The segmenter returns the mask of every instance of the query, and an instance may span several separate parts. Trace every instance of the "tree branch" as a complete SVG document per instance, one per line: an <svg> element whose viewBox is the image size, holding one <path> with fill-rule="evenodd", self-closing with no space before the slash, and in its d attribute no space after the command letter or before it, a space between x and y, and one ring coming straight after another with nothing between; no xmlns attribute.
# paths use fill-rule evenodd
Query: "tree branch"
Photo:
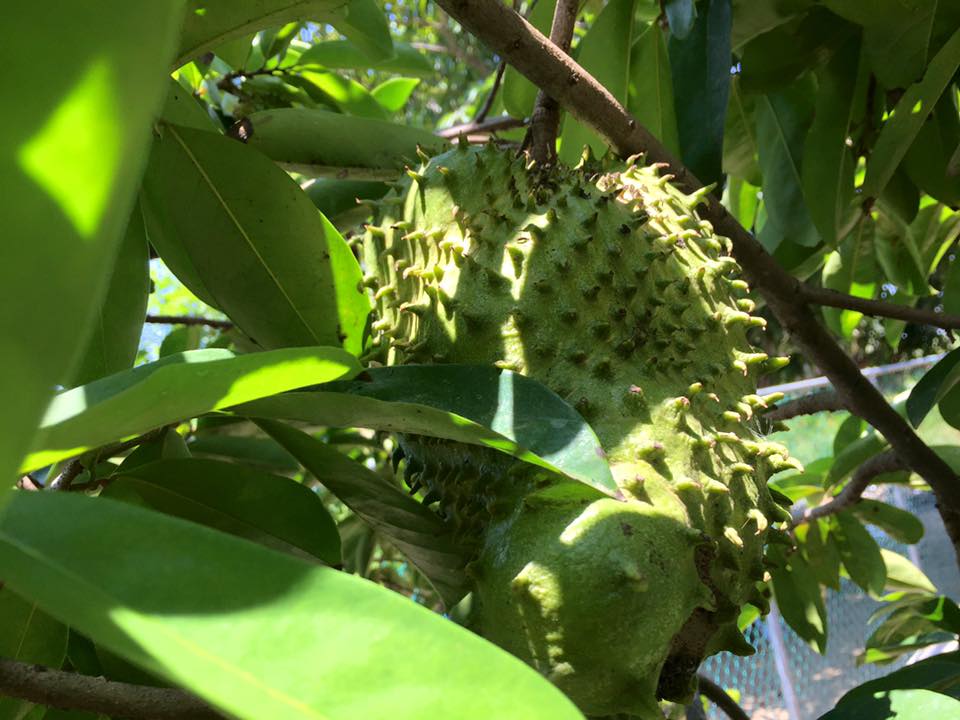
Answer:
<svg viewBox="0 0 960 720"><path fill-rule="evenodd" d="M133 685L0 658L0 695L26 700L40 705L69 710L80 710L133 720L222 720L223 716L194 696L177 689Z"/></svg>
<svg viewBox="0 0 960 720"><path fill-rule="evenodd" d="M754 286L759 290L773 313L798 346L831 381L846 406L876 428L906 462L932 487L943 522L960 560L960 483L950 467L917 436L906 420L896 413L816 319L806 302L800 282L782 268L757 240L734 219L711 193L699 213L713 225L718 234L731 238L735 257ZM666 163L677 186L690 193L703 186L650 132L636 121L602 85L520 16L496 0L436 0L439 5L531 81L552 96L577 119L595 129L622 157L645 152L647 162Z"/></svg>
<svg viewBox="0 0 960 720"><path fill-rule="evenodd" d="M482 122L471 122L452 126L438 130L435 134L441 137L449 139L455 138L462 135L485 134L524 126L525 120L515 118L508 116L501 116L490 120L486 120Z"/></svg>
<svg viewBox="0 0 960 720"><path fill-rule="evenodd" d="M847 485L838 494L828 501L812 508L808 508L794 518L794 524L808 523L816 519L835 514L856 504L861 498L864 492L877 476L886 473L909 469L897 453L892 450L888 450L872 457L857 468Z"/></svg>
<svg viewBox="0 0 960 720"><path fill-rule="evenodd" d="M48 484L47 488L50 490L69 490L73 480L83 472L84 468L79 459L76 458L69 461L57 475Z"/></svg>
<svg viewBox="0 0 960 720"><path fill-rule="evenodd" d="M147 315L145 319L146 323L167 324L176 324L192 326L200 325L223 329L230 329L234 326L231 321L185 316L155 315Z"/></svg>
<svg viewBox="0 0 960 720"><path fill-rule="evenodd" d="M529 145L531 157L541 166L550 166L556 163L556 146L560 117L560 104L543 89L539 89L533 109L528 134ZM569 54L579 6L579 0L558 0L554 12L550 36L551 42L565 54Z"/></svg>
<svg viewBox="0 0 960 720"><path fill-rule="evenodd" d="M721 687L705 676L701 674L697 676L699 692L719 708L732 720L750 720L749 716L731 696Z"/></svg>
<svg viewBox="0 0 960 720"><path fill-rule="evenodd" d="M474 123L481 123L485 120L491 109L502 82L506 67L506 61L501 61L498 65L492 86L483 104L476 114L473 120Z"/></svg>
<svg viewBox="0 0 960 720"><path fill-rule="evenodd" d="M813 414L826 411L834 411L847 410L846 406L835 391L827 391L805 395L790 401L778 405L763 414L764 418L773 421L781 421L800 416Z"/></svg>
<svg viewBox="0 0 960 720"><path fill-rule="evenodd" d="M825 288L806 285L802 285L802 293L807 301L814 304L857 311L867 315L903 320L908 322L953 330L960 329L960 316L943 313L881 301L856 297Z"/></svg>

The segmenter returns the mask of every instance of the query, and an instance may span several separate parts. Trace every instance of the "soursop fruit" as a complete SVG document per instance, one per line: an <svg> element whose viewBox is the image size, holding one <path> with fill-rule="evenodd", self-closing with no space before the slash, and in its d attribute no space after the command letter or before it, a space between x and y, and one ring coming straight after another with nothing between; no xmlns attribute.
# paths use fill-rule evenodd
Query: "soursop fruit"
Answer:
<svg viewBox="0 0 960 720"><path fill-rule="evenodd" d="M747 329L761 325L727 244L694 210L700 198L679 192L659 167L634 162L598 163L586 157L577 168L558 167L543 175L509 150L461 146L425 163L379 205L377 221L366 228L364 259L379 314L372 331L388 363L491 363L535 378L572 403L593 426L606 452L621 495L615 498L488 450L414 436L399 438L411 487L424 486L476 557L466 569L474 581L478 632L537 668L590 715L624 713L659 718L657 699L684 700L702 658L719 650L752 653L735 623L745 602L765 606L758 584L764 578L764 547L785 515L767 492L767 476L792 463L784 447L759 438L753 416L766 406L755 393L757 375L783 363L753 349L746 338Z"/></svg>

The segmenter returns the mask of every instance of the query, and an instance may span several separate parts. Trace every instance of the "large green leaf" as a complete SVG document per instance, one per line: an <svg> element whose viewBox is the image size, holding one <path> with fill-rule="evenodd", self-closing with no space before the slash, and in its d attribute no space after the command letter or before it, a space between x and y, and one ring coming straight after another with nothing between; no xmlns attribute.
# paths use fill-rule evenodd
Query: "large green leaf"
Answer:
<svg viewBox="0 0 960 720"><path fill-rule="evenodd" d="M509 114L517 118L528 118L531 114L537 94L537 87L515 69L512 65L508 64L505 70L502 83L502 94L504 106ZM528 22L546 36L550 35L552 20L556 6L556 0L537 0L533 5L529 13Z"/></svg>
<svg viewBox="0 0 960 720"><path fill-rule="evenodd" d="M704 183L720 182L722 171L723 136L731 75L731 42L730 37L732 18L731 0L707 0L702 2L693 28L685 38L670 37L668 47L675 96L679 139L683 163Z"/></svg>
<svg viewBox="0 0 960 720"><path fill-rule="evenodd" d="M293 180L260 153L226 137L175 125L162 125L144 182L143 197L157 223L150 235L162 256L171 245L189 257L206 290L212 294L217 304L243 331L264 348L315 345L342 345L352 353L360 352L370 302L360 286L362 275L355 257L335 228L317 210Z"/></svg>
<svg viewBox="0 0 960 720"><path fill-rule="evenodd" d="M756 96L743 93L740 76L736 76L731 81L728 105L725 122L723 154L723 170L737 179L745 180L755 186L761 185L762 179L758 163L758 142L756 133L755 112Z"/></svg>
<svg viewBox="0 0 960 720"><path fill-rule="evenodd" d="M0 657L50 667L59 668L65 658L67 649L68 628L39 609L35 603L25 600L8 588L0 587ZM33 705L29 702L0 696L0 720L22 720Z"/></svg>
<svg viewBox="0 0 960 720"><path fill-rule="evenodd" d="M909 720L930 720L934 718L951 718L960 717L960 701L945 695L925 689L897 689L877 692L869 696L857 696L842 702L833 710L822 716L819 720Z"/></svg>
<svg viewBox="0 0 960 720"><path fill-rule="evenodd" d="M120 470L101 495L130 502L258 542L269 547L309 559L318 558L329 565L338 565L341 560L339 535L335 524L318 495L305 486L290 479L266 473L246 466L206 459L184 458L162 460Z"/></svg>
<svg viewBox="0 0 960 720"><path fill-rule="evenodd" d="M631 51L633 43L633 14L636 0L610 0L598 15L578 46L577 62L597 80L622 104L626 104L627 100L631 67ZM572 165L580 158L585 145L590 145L595 155L603 155L607 148L605 141L593 131L571 117L566 116L560 138L559 160Z"/></svg>
<svg viewBox="0 0 960 720"><path fill-rule="evenodd" d="M821 654L826 653L827 631L827 616L820 586L809 565L800 553L794 553L787 558L781 547L774 547L770 553L773 559L777 560L779 566L771 569L773 592L779 609L784 619L800 638Z"/></svg>
<svg viewBox="0 0 960 720"><path fill-rule="evenodd" d="M294 67L302 67L317 66L329 69L348 69L359 70L372 69L422 77L430 76L435 71L432 63L427 55L406 43L394 43L393 47L394 53L390 57L374 60L360 51L347 40L328 40L315 43L295 60L291 62Z"/></svg>
<svg viewBox="0 0 960 720"><path fill-rule="evenodd" d="M764 202L769 220L789 242L805 246L814 246L820 241L803 195L801 168L806 136L810 128L813 109L813 90L809 83L802 81L779 92L758 96L756 103L756 118L760 170L763 177Z"/></svg>
<svg viewBox="0 0 960 720"><path fill-rule="evenodd" d="M337 25L347 14L348 0L188 0L180 40L180 44L174 64L176 68L232 39L246 35L254 31L286 24L293 21L310 20L324 20Z"/></svg>
<svg viewBox="0 0 960 720"><path fill-rule="evenodd" d="M862 194L866 198L877 197L887 184L960 65L960 29L957 29L947 42L930 62L922 80L910 86L897 103L891 117L884 123L869 159Z"/></svg>
<svg viewBox="0 0 960 720"><path fill-rule="evenodd" d="M926 67L934 21L939 0L889 0L885 2L861 3L870 7L869 16L864 24L864 46L873 71L881 83L888 88L905 87L921 77ZM844 4L837 0L829 0L828 7L836 8Z"/></svg>
<svg viewBox="0 0 960 720"><path fill-rule="evenodd" d="M837 704L842 704L859 696L871 696L876 692L900 689L928 689L960 699L960 656L957 652L940 654L906 666L885 676L868 681L852 689L843 696Z"/></svg>
<svg viewBox="0 0 960 720"><path fill-rule="evenodd" d="M29 471L113 441L135 436L164 425L215 410L288 390L351 376L360 370L356 359L339 348L316 347L287 349L236 356L224 349L200 350L176 354L59 394L51 401L31 453L24 462L22 470Z"/></svg>
<svg viewBox="0 0 960 720"><path fill-rule="evenodd" d="M910 179L922 190L943 203L953 206L960 204L960 176L950 165L952 155L960 145L960 119L954 93L945 93L937 103L930 118L924 123L903 160L902 167Z"/></svg>
<svg viewBox="0 0 960 720"><path fill-rule="evenodd" d="M867 73L861 59L860 42L849 42L839 49L829 63L817 75L819 81L813 121L804 145L801 175L803 192L812 220L824 242L834 247L839 240L840 229L849 214L854 191L854 174L856 162L852 148L846 145L852 126L863 114L865 107Z"/></svg>
<svg viewBox="0 0 960 720"><path fill-rule="evenodd" d="M233 717L254 720L318 720L456 718L467 720L517 716L555 720L581 717L571 702L536 672L502 650L398 594L364 580L197 525L123 503L71 493L22 493L17 493L0 515L0 562L8 586L107 649L174 684L190 690Z"/></svg>
<svg viewBox="0 0 960 720"><path fill-rule="evenodd" d="M465 365L409 365L368 369L360 380L325 385L316 391L287 393L240 405L232 411L249 417L294 420L341 427L361 427L425 435L490 447L570 477L608 494L618 493L603 451L594 432L575 410L545 386L522 375L492 367Z"/></svg>
<svg viewBox="0 0 960 720"><path fill-rule="evenodd" d="M827 256L822 273L823 287L858 297L872 298L877 290L878 270L875 253L875 224L871 217L865 215L841 242L837 251L832 252ZM822 311L830 328L845 337L849 339L862 317L862 313L850 310L824 307Z"/></svg>
<svg viewBox="0 0 960 720"><path fill-rule="evenodd" d="M960 348L950 352L935 364L916 384L911 391L906 403L907 415L914 427L918 427L923 420L936 403L949 391L960 377L953 372L955 367L960 363ZM946 383L949 377L952 381L951 385Z"/></svg>
<svg viewBox="0 0 960 720"><path fill-rule="evenodd" d="M64 385L75 386L128 368L133 365L139 346L150 291L149 256L142 215L138 204L135 204L110 277L107 292L97 308L92 334L87 341L79 366Z"/></svg>
<svg viewBox="0 0 960 720"><path fill-rule="evenodd" d="M391 113L395 113L401 110L408 101L412 92L420 82L419 78L401 77L394 77L383 82L372 89L371 94L384 109Z"/></svg>
<svg viewBox="0 0 960 720"><path fill-rule="evenodd" d="M911 544L919 542L925 531L922 523L913 513L877 500L867 499L861 499L853 508L853 513L863 521L871 524L882 529L893 539L902 543Z"/></svg>
<svg viewBox="0 0 960 720"><path fill-rule="evenodd" d="M0 365L0 392L5 404L0 418L0 505L55 385L69 377L86 345L96 310L106 289L118 245L131 210L147 150L149 121L164 99L165 68L173 52L182 3L176 0L145 3L105 0L94 5L67 3L53 7L39 3L8 3L3 10L4 39L0 46L0 62L8 75L5 92L10 99L0 135L0 180L4 237L0 281L6 299L0 312L0 334L5 340Z"/></svg>
<svg viewBox="0 0 960 720"><path fill-rule="evenodd" d="M849 512L841 512L836 515L837 524L832 533L836 541L843 565L854 582L866 591L876 596L882 594L886 584L886 567L879 546L861 522Z"/></svg>
<svg viewBox="0 0 960 720"><path fill-rule="evenodd" d="M335 72L326 71L304 70L299 73L299 85L314 97L313 89L317 94L314 99L331 105L345 114L352 116L386 120L387 114L385 110L365 87L357 81Z"/></svg>
<svg viewBox="0 0 960 720"><path fill-rule="evenodd" d="M936 588L927 576L906 557L885 548L880 549L886 569L886 584L888 588L932 593L936 593Z"/></svg>
<svg viewBox="0 0 960 720"><path fill-rule="evenodd" d="M755 37L771 30L791 20L800 13L804 12L813 4L815 0L733 0L733 17L732 44L735 50Z"/></svg>
<svg viewBox="0 0 960 720"><path fill-rule="evenodd" d="M345 15L334 19L332 23L336 29L348 38L351 43L373 61L387 59L393 55L393 45L386 13L377 0L350 0L345 5Z"/></svg>
<svg viewBox="0 0 960 720"><path fill-rule="evenodd" d="M299 430L275 421L260 419L258 424L302 463L320 482L357 515L396 546L432 583L449 610L469 591L469 580L464 571L469 556L453 537L453 529L436 514L395 485L326 444Z"/></svg>
<svg viewBox="0 0 960 720"><path fill-rule="evenodd" d="M680 150L673 93L673 84L668 56L663 34L656 22L647 26L636 39L630 52L630 64L628 80L627 108L633 116L673 153L679 155Z"/></svg>
<svg viewBox="0 0 960 720"><path fill-rule="evenodd" d="M416 163L418 146L429 154L439 153L450 147L447 141L424 130L368 118L352 117L326 111L298 108L281 108L254 113L248 118L254 131L249 143L275 161L300 165L400 169L405 165Z"/></svg>

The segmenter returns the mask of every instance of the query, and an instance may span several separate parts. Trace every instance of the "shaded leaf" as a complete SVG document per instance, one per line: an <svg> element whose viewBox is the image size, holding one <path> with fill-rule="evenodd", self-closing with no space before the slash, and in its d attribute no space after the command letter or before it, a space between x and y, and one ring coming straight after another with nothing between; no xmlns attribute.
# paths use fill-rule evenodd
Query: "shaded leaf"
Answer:
<svg viewBox="0 0 960 720"><path fill-rule="evenodd" d="M326 40L314 44L289 64L295 67L306 67L314 65L329 69L349 69L360 70L369 69L426 77L434 73L434 68L429 56L405 43L393 43L393 55L382 59L374 60L364 54L347 40Z"/></svg>
<svg viewBox="0 0 960 720"><path fill-rule="evenodd" d="M867 592L875 596L882 594L886 583L886 566L878 545L869 532L857 518L848 512L844 511L836 514L837 523L831 535L835 538L843 565L852 580Z"/></svg>
<svg viewBox="0 0 960 720"><path fill-rule="evenodd" d="M689 34L692 29L697 16L697 10L695 0L667 0L664 4L664 11L668 20L670 33L677 38L682 40Z"/></svg>
<svg viewBox="0 0 960 720"><path fill-rule="evenodd" d="M70 493L17 493L0 515L0 563L9 586L104 647L168 681L189 690L230 715L242 719L285 718L305 720L390 717L399 720L429 717L457 717L466 720L507 717L521 705L530 718L581 718L572 703L527 665L491 644L396 593L350 575L310 563L198 525L122 503ZM400 667L416 667L420 680L413 684Z"/></svg>
<svg viewBox="0 0 960 720"><path fill-rule="evenodd" d="M857 297L872 298L876 293L878 269L875 254L875 224L870 216L863 216L852 231L841 243L838 250L830 253L825 261L821 279L824 287ZM851 310L823 307L822 311L829 327L843 337L850 338L863 315L859 312Z"/></svg>
<svg viewBox="0 0 960 720"><path fill-rule="evenodd" d="M893 539L906 544L913 544L919 542L925 531L922 523L913 513L891 505L875 500L862 498L853 508L853 513L863 521L880 528Z"/></svg>
<svg viewBox="0 0 960 720"><path fill-rule="evenodd" d="M828 520L818 519L809 524L803 543L804 555L817 582L836 591L840 591L840 555L837 545L830 532L833 523Z"/></svg>
<svg viewBox="0 0 960 720"><path fill-rule="evenodd" d="M260 543L268 547L309 559L318 558L329 565L340 564L340 539L335 524L318 495L294 480L270 474L245 466L207 459L167 459L123 469L111 479L101 496L130 502Z"/></svg>
<svg viewBox="0 0 960 720"><path fill-rule="evenodd" d="M631 48L627 101L627 109L637 120L644 127L660 140L671 153L679 154L679 140L677 132L672 80L668 56L662 32L654 21L641 32Z"/></svg>
<svg viewBox="0 0 960 720"><path fill-rule="evenodd" d="M723 171L737 178L745 180L756 186L762 185L762 178L758 162L758 144L755 119L756 96L746 94L742 91L740 75L736 75L731 81L729 101L725 121L723 155Z"/></svg>
<svg viewBox="0 0 960 720"><path fill-rule="evenodd" d="M345 5L345 14L336 16L330 22L341 33L358 49L373 61L385 60L394 54L389 24L384 10L376 0L350 0Z"/></svg>
<svg viewBox="0 0 960 720"><path fill-rule="evenodd" d="M177 246L188 256L207 291L235 323L262 347L342 345L352 353L360 352L370 302L359 286L362 275L355 257L338 232L315 208L293 180L259 153L234 140L188 128L165 125L155 146L143 188L143 199L156 223L151 230L151 240L164 257L168 247Z"/></svg>
<svg viewBox="0 0 960 720"><path fill-rule="evenodd" d="M395 546L429 579L449 610L469 591L470 582L463 569L470 558L468 551L455 540L452 526L442 521L439 516L395 485L331 447L299 430L275 421L260 419L257 424L291 453L329 490L343 503Z"/></svg>
<svg viewBox="0 0 960 720"><path fill-rule="evenodd" d="M953 206L960 204L960 175L950 172L951 155L956 147L960 147L960 120L956 103L954 97L955 93L945 93L937 103L932 113L923 124L910 148L904 156L902 167L911 180L922 190L943 203Z"/></svg>
<svg viewBox="0 0 960 720"><path fill-rule="evenodd" d="M870 3L869 19L864 25L864 47L874 73L886 87L904 87L919 79L926 68L934 20L939 0L895 0L890 2ZM833 0L827 7L842 4Z"/></svg>
<svg viewBox="0 0 960 720"><path fill-rule="evenodd" d="M732 44L735 50L755 37L763 34L789 21L812 6L814 0L733 0L733 15Z"/></svg>
<svg viewBox="0 0 960 720"><path fill-rule="evenodd" d="M960 717L960 701L942 694L922 689L897 689L875 693L870 696L858 696L842 702L833 710L822 716L819 720L875 720L880 717L889 720L929 720L933 718Z"/></svg>
<svg viewBox="0 0 960 720"><path fill-rule="evenodd" d="M890 118L884 123L870 156L862 192L865 198L878 196L892 176L956 71L960 64L960 29L958 29L930 62L922 80L910 86L897 103Z"/></svg>
<svg viewBox="0 0 960 720"><path fill-rule="evenodd" d="M23 464L24 473L113 441L135 436L173 422L268 395L353 375L360 370L356 359L339 348L293 348L237 356L224 349L208 349L173 355L59 394L50 403L32 451Z"/></svg>
<svg viewBox="0 0 960 720"><path fill-rule="evenodd" d="M293 456L272 439L261 437L225 435L206 433L193 433L188 446L189 453L195 456L210 456L222 459L226 459L284 473L296 472L300 465Z"/></svg>
<svg viewBox="0 0 960 720"><path fill-rule="evenodd" d="M5 404L0 420L0 506L55 386L70 376L88 339L96 309L105 293L117 248L130 215L148 147L148 130L153 114L160 109L166 89L165 68L175 46L181 4L172 0L150 3L105 0L94 5L65 4L54 9L41 3L16 3L4 7L4 40L0 45L0 61L10 77L6 92L17 98L15 110L8 111L0 138L0 185L3 189L4 248L0 279L6 298L17 298L21 303L6 302L0 317L0 334L4 339L0 388Z"/></svg>
<svg viewBox="0 0 960 720"><path fill-rule="evenodd" d="M927 688L960 700L960 663L957 652L937 655L899 669L885 676L868 681L852 689L841 698L838 704L844 703L857 697L870 696L878 692L898 689Z"/></svg>
<svg viewBox="0 0 960 720"><path fill-rule="evenodd" d="M330 384L311 392L291 392L237 406L233 412L251 417L293 420L339 427L363 427L443 438L492 448L579 481L610 495L618 492L597 437L580 415L564 400L536 381L516 373L492 367L465 365L408 365L367 369L362 380Z"/></svg>
<svg viewBox="0 0 960 720"><path fill-rule="evenodd" d="M668 47L673 82L682 162L705 184L721 180L724 128L730 82L731 53L730 34L732 19L730 0L708 0L701 4L693 29L683 40L672 36L669 40Z"/></svg>
<svg viewBox="0 0 960 720"><path fill-rule="evenodd" d="M577 62L599 82L622 104L627 105L629 83L631 72L631 52L633 44L633 16L636 0L609 0L597 17L577 47ZM590 145L596 157L603 155L607 148L606 142L592 130L568 115L564 121L560 138L559 161L574 165L582 154L585 145Z"/></svg>
<svg viewBox="0 0 960 720"><path fill-rule="evenodd" d="M827 633L827 617L820 586L806 561L800 553L794 553L785 559L782 547L773 547L770 552L773 559L779 559L778 567L771 569L773 592L779 609L784 619L801 639L822 655L826 651Z"/></svg>
<svg viewBox="0 0 960 720"><path fill-rule="evenodd" d="M948 353L931 368L925 374L915 385L911 391L906 403L907 416L914 427L918 427L935 404L952 386L943 387L948 377L952 377L954 369L960 361L960 348Z"/></svg>
<svg viewBox="0 0 960 720"><path fill-rule="evenodd" d="M249 143L275 161L308 165L401 169L405 165L416 163L418 145L429 154L436 154L450 148L447 141L424 130L366 118L351 117L325 111L299 108L283 108L253 113L249 119L254 130Z"/></svg>

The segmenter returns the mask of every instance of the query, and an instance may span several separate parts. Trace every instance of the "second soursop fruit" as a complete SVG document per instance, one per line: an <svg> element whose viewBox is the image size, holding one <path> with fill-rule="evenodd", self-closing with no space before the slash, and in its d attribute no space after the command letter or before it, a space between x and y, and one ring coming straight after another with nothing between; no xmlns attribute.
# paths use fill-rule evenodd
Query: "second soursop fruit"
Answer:
<svg viewBox="0 0 960 720"><path fill-rule="evenodd" d="M681 700L690 694L694 673L705 656L724 649L743 654L752 651L735 626L744 603L764 604L756 586L764 575L763 554L773 523L785 518L766 488L767 476L791 463L784 448L756 436L752 416L765 405L755 393L757 375L779 364L751 347L745 333L764 322L756 316L726 241L695 213L698 197L683 195L657 167L628 163L557 168L544 178L509 151L460 147L426 163L381 204L379 222L368 227L364 256L380 316L373 329L389 363L492 363L536 378L573 404L594 427L608 456L622 496L619 500L479 448L409 436L400 438L410 482L425 485L477 555L469 567L479 604L478 631L546 674L588 714L628 713L656 717L658 698Z"/></svg>

